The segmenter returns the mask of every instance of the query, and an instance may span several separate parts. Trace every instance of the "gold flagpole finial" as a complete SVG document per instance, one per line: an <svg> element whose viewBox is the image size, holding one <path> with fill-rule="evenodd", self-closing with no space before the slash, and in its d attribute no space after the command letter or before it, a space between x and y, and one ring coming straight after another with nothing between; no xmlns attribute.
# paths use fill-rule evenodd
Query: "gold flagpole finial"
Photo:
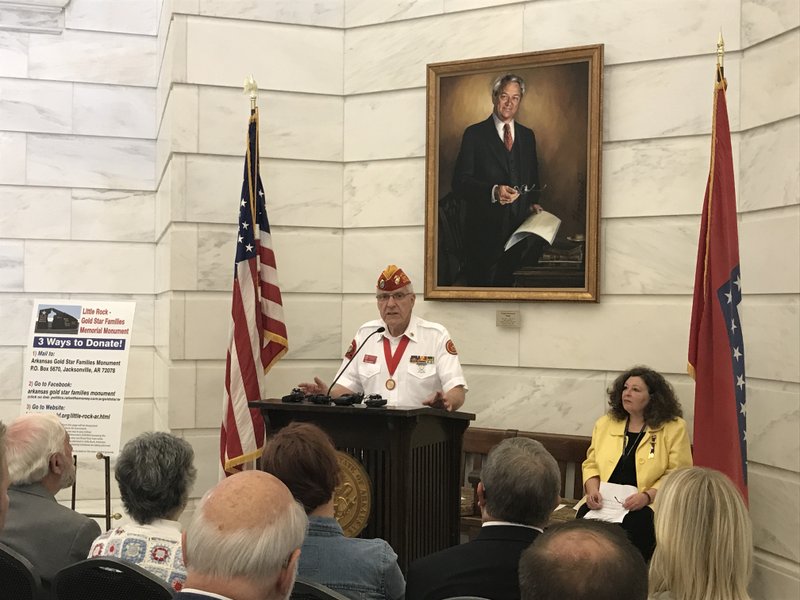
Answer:
<svg viewBox="0 0 800 600"><path fill-rule="evenodd" d="M717 45L717 50L716 79L717 83L726 87L726 83L724 75L724 42L721 29L720 30Z"/></svg>
<svg viewBox="0 0 800 600"><path fill-rule="evenodd" d="M257 101L258 91L258 86L251 73L245 80L244 83L244 93L249 95L251 103L251 110L255 110Z"/></svg>

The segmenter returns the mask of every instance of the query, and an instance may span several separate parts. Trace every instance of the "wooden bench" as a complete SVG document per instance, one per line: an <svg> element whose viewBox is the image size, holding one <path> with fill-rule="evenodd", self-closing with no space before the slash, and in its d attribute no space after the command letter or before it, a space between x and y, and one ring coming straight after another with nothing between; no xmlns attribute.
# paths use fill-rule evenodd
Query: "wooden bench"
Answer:
<svg viewBox="0 0 800 600"><path fill-rule="evenodd" d="M480 478L480 473L489 451L504 439L515 437L526 437L541 442L557 461L561 475L561 498L566 507L554 513L552 521L566 520L575 516L572 507L583 494L581 463L585 460L591 437L508 430L469 427L464 434L462 453L461 486L473 489L471 510L462 508L461 525L461 533L471 539L477 534L481 525L481 517L477 502L476 488Z"/></svg>

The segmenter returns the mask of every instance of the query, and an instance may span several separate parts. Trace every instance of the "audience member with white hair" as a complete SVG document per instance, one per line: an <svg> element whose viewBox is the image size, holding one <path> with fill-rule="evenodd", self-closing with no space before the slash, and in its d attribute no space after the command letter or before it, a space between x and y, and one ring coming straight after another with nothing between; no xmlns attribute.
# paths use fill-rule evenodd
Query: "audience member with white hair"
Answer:
<svg viewBox="0 0 800 600"><path fill-rule="evenodd" d="M175 600L225 599L246 600L287 600L293 589L300 552L307 526L307 518L302 506L296 502L288 488L274 476L260 471L246 471L226 478L205 494L190 524L183 535L184 558L188 573L185 587L175 595Z"/></svg>
<svg viewBox="0 0 800 600"><path fill-rule="evenodd" d="M181 546L181 526L177 521L187 504L190 491L196 477L193 448L186 440L165 432L146 432L126 443L116 461L115 476L126 511L133 521L102 534L93 542L89 557L114 556L136 564L167 581L176 590L181 590L186 579L186 575Z"/></svg>
<svg viewBox="0 0 800 600"><path fill-rule="evenodd" d="M667 476L656 500L655 527L657 546L650 565L649 586L651 597L657 600L750 600L747 588L753 569L753 546L751 522L742 496L727 477L719 472L708 468L695 467L677 470Z"/></svg>
<svg viewBox="0 0 800 600"><path fill-rule="evenodd" d="M47 587L59 570L86 557L93 540L100 534L100 528L96 522L58 503L55 497L58 491L74 484L75 472L69 435L57 417L51 414L37 413L20 416L9 425L6 436L6 454L11 485L8 490L9 506L5 527L0 534L0 541L28 559L35 567Z"/></svg>

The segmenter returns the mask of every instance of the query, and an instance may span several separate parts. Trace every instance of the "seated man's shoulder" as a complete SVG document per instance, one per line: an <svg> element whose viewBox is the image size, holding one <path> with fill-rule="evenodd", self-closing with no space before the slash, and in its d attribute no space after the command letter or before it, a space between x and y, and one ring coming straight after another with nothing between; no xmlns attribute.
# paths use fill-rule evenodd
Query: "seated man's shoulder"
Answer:
<svg viewBox="0 0 800 600"><path fill-rule="evenodd" d="M79 536L81 540L89 539L89 543L101 534L101 528L95 520L80 513L60 503L56 502L55 507L49 509L49 513L48 524L65 532L70 531L74 531Z"/></svg>
<svg viewBox="0 0 800 600"><path fill-rule="evenodd" d="M410 564L406 579L406 597L410 600L430 600L436 598L444 598L462 594L453 590L470 585L463 576L474 567L475 561L470 558L471 554L467 548L471 543L451 547L417 559ZM465 556L466 551L470 556Z"/></svg>
<svg viewBox="0 0 800 600"><path fill-rule="evenodd" d="M415 573L427 573L439 571L447 565L457 561L460 556L471 551L473 542L469 542L438 551L429 555L419 558L412 562L409 568L409 577Z"/></svg>
<svg viewBox="0 0 800 600"><path fill-rule="evenodd" d="M99 536L99 525L92 519L74 510L69 507L57 502L55 512L60 518L68 521L77 525L80 525L90 523L97 527Z"/></svg>
<svg viewBox="0 0 800 600"><path fill-rule="evenodd" d="M463 566L477 562L484 565L505 565L511 558L514 565L518 561L519 553L535 539L536 532L527 528L513 527L492 527L490 532L477 539L447 548L418 559L411 564L411 571L418 569L427 571L444 569L449 565L459 565Z"/></svg>

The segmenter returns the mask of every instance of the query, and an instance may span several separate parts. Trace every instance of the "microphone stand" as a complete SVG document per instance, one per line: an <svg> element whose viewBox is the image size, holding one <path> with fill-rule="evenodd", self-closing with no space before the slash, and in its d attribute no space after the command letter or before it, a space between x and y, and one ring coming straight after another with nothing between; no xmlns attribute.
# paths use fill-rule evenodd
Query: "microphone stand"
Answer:
<svg viewBox="0 0 800 600"><path fill-rule="evenodd" d="M332 389L339 379L347 369L357 355L369 339L374 335L378 333L382 333L385 331L385 327L381 326L367 336L358 347L349 360L339 373L331 384L327 391L326 396L330 399L330 394Z"/></svg>

